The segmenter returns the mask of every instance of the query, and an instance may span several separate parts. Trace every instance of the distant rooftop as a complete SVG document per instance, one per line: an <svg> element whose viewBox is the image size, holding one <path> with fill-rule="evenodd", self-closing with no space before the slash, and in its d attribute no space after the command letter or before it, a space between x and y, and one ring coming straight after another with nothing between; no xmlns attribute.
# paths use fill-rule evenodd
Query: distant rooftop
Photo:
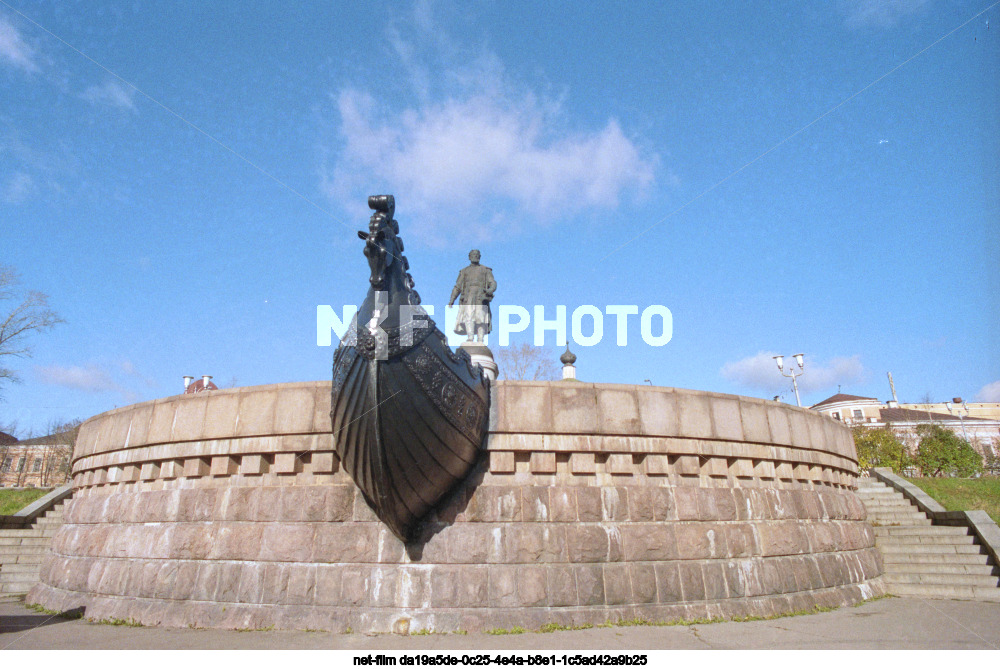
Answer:
<svg viewBox="0 0 1000 669"><path fill-rule="evenodd" d="M192 382L191 382L184 391L184 394L190 394L200 392L207 390L218 390L218 386L213 381L209 380L207 388L202 378Z"/></svg>
<svg viewBox="0 0 1000 669"><path fill-rule="evenodd" d="M880 412L882 422L909 422L948 421L960 421L959 417L954 415L932 412L921 410L898 408L883 408Z"/></svg>
<svg viewBox="0 0 1000 669"><path fill-rule="evenodd" d="M875 398L858 396L848 394L838 393L814 405L810 408L814 409L821 406L842 402L846 402L863 400L872 401L879 401Z"/></svg>
<svg viewBox="0 0 1000 669"><path fill-rule="evenodd" d="M18 443L18 439L11 435L4 432L0 432L0 445L7 445L14 444Z"/></svg>

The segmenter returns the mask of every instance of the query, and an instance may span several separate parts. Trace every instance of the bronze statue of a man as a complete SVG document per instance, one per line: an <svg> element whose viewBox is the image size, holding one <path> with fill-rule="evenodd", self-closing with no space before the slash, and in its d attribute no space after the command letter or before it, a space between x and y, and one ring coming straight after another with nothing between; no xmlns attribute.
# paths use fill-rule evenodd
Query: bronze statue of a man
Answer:
<svg viewBox="0 0 1000 669"><path fill-rule="evenodd" d="M453 305L457 297L461 295L460 306L457 317L455 330L456 334L466 334L468 341L482 342L485 335L491 332L491 314L489 305L497 286L490 268L479 264L481 255L477 249L469 252L470 265L460 271L448 306Z"/></svg>

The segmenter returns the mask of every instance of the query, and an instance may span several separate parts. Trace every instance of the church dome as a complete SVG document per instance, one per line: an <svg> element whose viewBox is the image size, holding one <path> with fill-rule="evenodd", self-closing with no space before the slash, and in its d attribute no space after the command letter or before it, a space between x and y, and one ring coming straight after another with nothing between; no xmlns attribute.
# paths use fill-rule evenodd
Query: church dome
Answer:
<svg viewBox="0 0 1000 669"><path fill-rule="evenodd" d="M567 342L567 347L565 352L560 356L559 360L565 365L573 365L577 359L577 356L570 351Z"/></svg>

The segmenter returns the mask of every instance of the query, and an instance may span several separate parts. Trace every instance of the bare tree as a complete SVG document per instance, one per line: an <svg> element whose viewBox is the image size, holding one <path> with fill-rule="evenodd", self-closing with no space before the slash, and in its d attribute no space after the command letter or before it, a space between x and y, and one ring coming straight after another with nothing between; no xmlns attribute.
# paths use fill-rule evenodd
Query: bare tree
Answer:
<svg viewBox="0 0 1000 669"><path fill-rule="evenodd" d="M36 291L27 291L21 288L18 274L12 267L0 265L0 302L3 306L0 310L0 387L5 382L18 382L19 378L14 371L6 366L7 358L25 358L31 356L31 349L27 341L32 334L49 330L55 325L64 321L48 306L48 296ZM13 308L6 305L9 301L13 303Z"/></svg>
<svg viewBox="0 0 1000 669"><path fill-rule="evenodd" d="M16 444L17 434L19 431L18 426L16 421L0 424L0 431L14 438L15 442L9 443L5 437L0 437L0 483L2 483L4 478L3 474L10 473L4 470L3 465L5 464L8 457L12 457L11 452L11 446ZM13 463L11 463L10 470L13 470Z"/></svg>
<svg viewBox="0 0 1000 669"><path fill-rule="evenodd" d="M53 480L57 480L61 483L69 479L72 457L82 421L79 418L65 422L51 422L49 428L49 436L44 439L49 446L49 453L43 458L42 485L46 488Z"/></svg>
<svg viewBox="0 0 1000 669"><path fill-rule="evenodd" d="M494 356L499 368L499 378L513 380L555 380L559 378L558 369L556 362L558 356L547 349L523 342L505 347L499 347Z"/></svg>

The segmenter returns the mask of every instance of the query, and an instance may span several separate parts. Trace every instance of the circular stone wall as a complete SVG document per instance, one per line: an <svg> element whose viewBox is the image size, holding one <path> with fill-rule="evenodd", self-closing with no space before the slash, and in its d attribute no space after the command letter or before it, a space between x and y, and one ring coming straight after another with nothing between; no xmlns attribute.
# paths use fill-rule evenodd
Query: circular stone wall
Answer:
<svg viewBox="0 0 1000 669"><path fill-rule="evenodd" d="M29 602L60 610L86 606L86 617L133 619L145 624L232 628L270 627L337 631L476 630L518 626L531 629L550 622L571 625L621 619L662 620L771 614L852 603L882 594L881 561L863 506L853 491L857 468L853 441L846 427L814 412L762 400L679 389L570 382L499 382L494 384L488 445L472 474L425 522L418 543L405 548L374 516L333 452L329 418L330 383L316 382L253 387L177 396L118 409L89 419L81 429L73 466L74 494Z"/></svg>

